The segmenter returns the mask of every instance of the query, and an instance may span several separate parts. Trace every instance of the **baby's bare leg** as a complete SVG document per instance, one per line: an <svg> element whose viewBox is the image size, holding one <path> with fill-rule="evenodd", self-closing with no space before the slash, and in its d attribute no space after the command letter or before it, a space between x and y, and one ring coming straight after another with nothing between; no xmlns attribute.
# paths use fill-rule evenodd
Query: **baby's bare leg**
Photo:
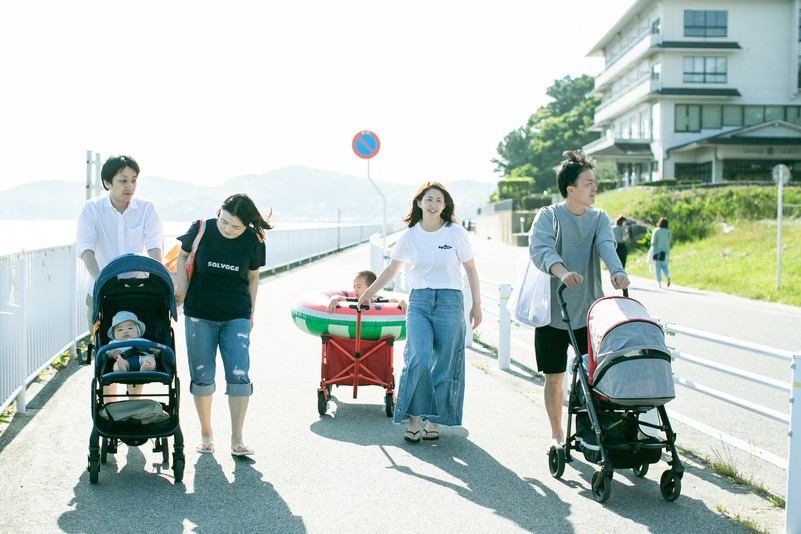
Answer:
<svg viewBox="0 0 801 534"><path fill-rule="evenodd" d="M140 356L140 371L152 371L156 369L156 364L155 357L151 356Z"/></svg>
<svg viewBox="0 0 801 534"><path fill-rule="evenodd" d="M130 367L129 363L123 358L118 358L115 362L113 366L113 372L127 372Z"/></svg>

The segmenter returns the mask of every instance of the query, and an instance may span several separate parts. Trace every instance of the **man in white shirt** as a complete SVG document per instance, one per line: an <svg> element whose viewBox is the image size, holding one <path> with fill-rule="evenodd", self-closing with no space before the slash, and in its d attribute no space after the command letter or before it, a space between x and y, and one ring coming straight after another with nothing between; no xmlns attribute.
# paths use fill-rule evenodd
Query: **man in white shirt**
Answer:
<svg viewBox="0 0 801 534"><path fill-rule="evenodd" d="M86 283L89 327L92 334L92 292L94 283L100 272L111 260L125 253L146 254L161 262L163 241L163 226L153 202L134 197L140 168L137 162L130 156L116 155L108 158L101 170L101 180L109 195L86 200L78 220L76 242L77 253L84 263L91 278Z"/></svg>

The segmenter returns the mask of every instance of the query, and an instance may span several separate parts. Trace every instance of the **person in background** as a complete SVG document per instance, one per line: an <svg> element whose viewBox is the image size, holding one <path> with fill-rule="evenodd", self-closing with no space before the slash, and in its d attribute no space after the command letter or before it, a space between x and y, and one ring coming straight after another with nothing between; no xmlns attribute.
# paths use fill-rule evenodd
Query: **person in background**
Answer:
<svg viewBox="0 0 801 534"><path fill-rule="evenodd" d="M407 337L404 354L405 365L399 383L393 423L409 421L403 438L410 443L439 439L439 426L461 426L464 399L465 361L465 338L466 332L463 297L462 266L467 275L473 302L468 316L474 329L482 322L479 280L467 231L456 221L454 201L445 187L438 182L426 182L415 193L410 211L404 219L408 227L399 238L391 254L391 262L359 298L358 305L362 306L398 274L406 261L412 265L406 278L411 289L407 311Z"/></svg>
<svg viewBox="0 0 801 534"><path fill-rule="evenodd" d="M182 244L177 262L176 301L184 306L186 344L191 381L190 386L201 427L201 441L196 450L202 454L214 454L214 436L211 422L212 400L215 391L216 359L218 348L224 368L231 424L230 448L233 456L249 456L255 454L253 448L245 444L243 437L244 421L253 387L248 374L250 366L249 347L259 283L259 269L266 264L265 230L273 228L269 216L263 217L251 199L246 194L234 194L225 199L217 213L217 217L203 221L205 228L195 253L195 265L191 281L187 277L185 265L201 223L196 220L184 235L177 237Z"/></svg>
<svg viewBox="0 0 801 534"><path fill-rule="evenodd" d="M565 438L562 426L562 416L564 399L563 384L567 363L567 350L571 342L557 299L557 290L561 282L568 286L563 295L580 352L576 358L587 352L587 338L586 315L593 302L603 296L600 260L602 259L609 270L613 287L623 290L629 286L629 280L615 251L615 241L608 216L601 210L593 207L597 186L593 170L595 161L580 151L566 151L556 174L557 185L564 200L552 209L540 209L534 219L530 241L530 256L535 266L542 271L551 274L551 324L535 329L535 351L538 370L545 375L544 400L549 421L552 440L548 447L563 447ZM554 234L554 215L558 221L558 233Z"/></svg>
<svg viewBox="0 0 801 534"><path fill-rule="evenodd" d="M628 227L626 223L627 219L621 214L615 219L615 224L612 228L613 233L616 243L616 251L623 268L625 269L628 252L627 241L630 237ZM622 291L624 296L628 297L628 287Z"/></svg>
<svg viewBox="0 0 801 534"><path fill-rule="evenodd" d="M353 281L353 295L357 300L367 288L375 281L377 277L373 271L369 270L359 271ZM339 307L341 302L348 299L345 295L336 295L331 298L327 308L327 313L335 313L337 307ZM407 305L405 300L393 299L385 301L391 303L396 303L398 308L405 312Z"/></svg>
<svg viewBox="0 0 801 534"><path fill-rule="evenodd" d="M656 279L660 288L662 287L662 274L664 273L668 288L671 284L671 280L668 267L671 237L671 233L668 227L668 221L664 216L657 221L657 227L653 232L651 238L651 247L655 263Z"/></svg>
<svg viewBox="0 0 801 534"><path fill-rule="evenodd" d="M101 169L101 178L104 189L108 191L108 195L86 200L77 221L76 246L77 255L83 262L89 275L86 288L87 313L90 335L93 334L92 313L92 295L94 283L103 268L113 259L127 253L146 254L160 262L162 257L163 235L163 226L155 206L152 202L135 196L140 168L135 159L125 155L115 155L108 158Z"/></svg>

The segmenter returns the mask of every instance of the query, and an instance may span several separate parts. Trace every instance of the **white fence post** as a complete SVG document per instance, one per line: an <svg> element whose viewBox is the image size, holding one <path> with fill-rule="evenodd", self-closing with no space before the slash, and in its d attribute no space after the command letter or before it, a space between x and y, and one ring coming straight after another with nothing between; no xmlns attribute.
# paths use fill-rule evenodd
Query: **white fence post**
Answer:
<svg viewBox="0 0 801 534"><path fill-rule="evenodd" d="M508 370L510 367L511 327L511 315L507 308L507 303L513 287L509 284L503 283L498 286L499 292L499 329L498 352L498 365L500 370Z"/></svg>
<svg viewBox="0 0 801 534"><path fill-rule="evenodd" d="M466 326L465 341L465 348L473 348L473 333L470 320L470 313L472 306L472 294L470 290L469 282L466 275L463 276L464 314L464 318Z"/></svg>
<svg viewBox="0 0 801 534"><path fill-rule="evenodd" d="M798 503L801 498L801 408L801 361L801 352L793 355L790 404L790 419L788 452L787 485L785 507L786 511L785 528L786 533L794 533L801 532L801 506L789 504L793 502Z"/></svg>
<svg viewBox="0 0 801 534"><path fill-rule="evenodd" d="M29 310L26 283L27 267L26 254L19 254L15 271L16 279L15 288L17 301L21 315L20 327L21 345L21 354L16 363L17 379L17 383L22 385L15 399L17 413L26 413L27 406L26 397L26 384L25 380L27 373L26 364L28 360L28 340L29 334L27 324Z"/></svg>

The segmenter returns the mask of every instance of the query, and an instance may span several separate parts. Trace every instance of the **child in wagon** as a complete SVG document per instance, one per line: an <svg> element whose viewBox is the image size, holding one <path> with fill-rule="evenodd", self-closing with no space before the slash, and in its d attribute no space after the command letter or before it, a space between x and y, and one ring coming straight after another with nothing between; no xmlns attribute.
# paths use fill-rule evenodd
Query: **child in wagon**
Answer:
<svg viewBox="0 0 801 534"><path fill-rule="evenodd" d="M151 371L156 370L156 362L155 357L159 355L161 351L151 347L148 352L141 349L128 347L107 350L107 356L115 360L113 367L113 372L144 371ZM145 330L145 325L134 313L127 311L120 311L112 318L112 325L108 332L109 338L118 341L128 341L141 340Z"/></svg>
<svg viewBox="0 0 801 534"><path fill-rule="evenodd" d="M353 297L358 299L362 294L377 278L376 274L370 270L359 271L353 281ZM327 307L327 313L334 313L340 302L349 298L343 295L334 295L331 299ZM391 298L387 302L394 303L405 313L407 305L406 301L402 299Z"/></svg>

